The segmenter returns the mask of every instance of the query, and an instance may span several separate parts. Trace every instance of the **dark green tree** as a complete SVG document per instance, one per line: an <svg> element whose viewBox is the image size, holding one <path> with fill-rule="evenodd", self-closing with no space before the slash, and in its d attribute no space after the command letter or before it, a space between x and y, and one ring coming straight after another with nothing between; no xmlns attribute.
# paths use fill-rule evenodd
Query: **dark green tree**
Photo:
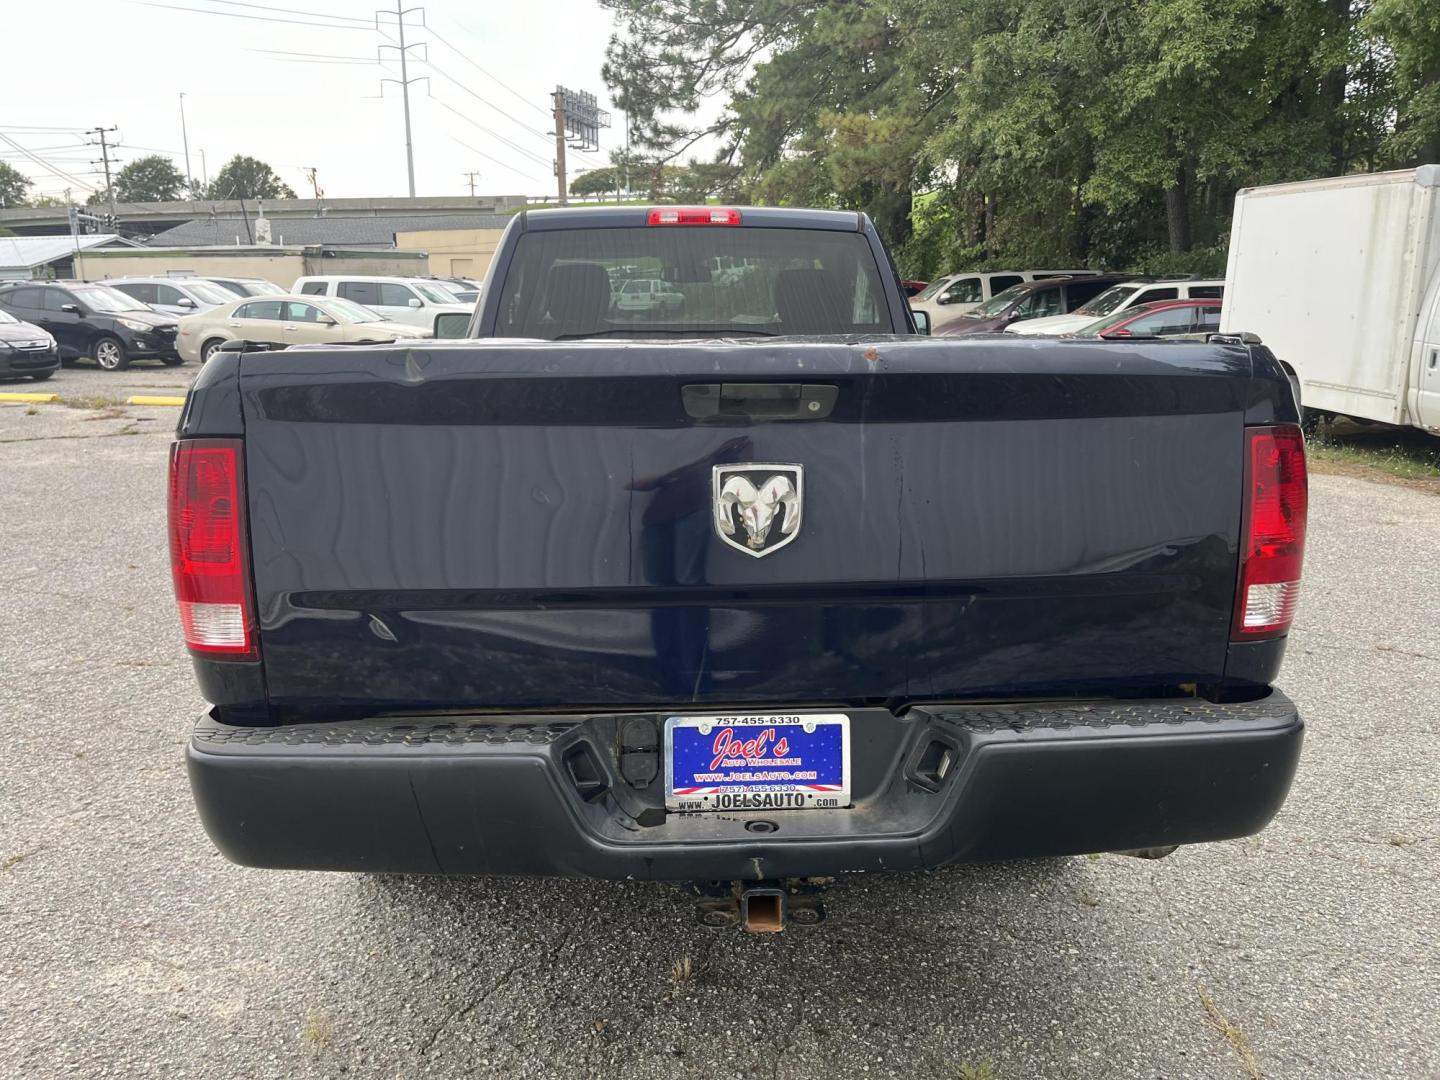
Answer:
<svg viewBox="0 0 1440 1080"><path fill-rule="evenodd" d="M237 154L219 170L210 182L206 197L219 200L242 199L296 199L295 192L283 182L269 165L252 157Z"/></svg>
<svg viewBox="0 0 1440 1080"><path fill-rule="evenodd" d="M572 180L569 186L570 194L580 196L608 194L619 191L621 180L613 166L604 166L588 170Z"/></svg>
<svg viewBox="0 0 1440 1080"><path fill-rule="evenodd" d="M0 162L0 207L11 207L24 205L27 191L32 185L32 181L17 169L7 163Z"/></svg>
<svg viewBox="0 0 1440 1080"><path fill-rule="evenodd" d="M116 200L127 202L159 202L174 201L183 197L187 188L186 178L168 157L161 155L151 155L133 160L124 166L115 176Z"/></svg>
<svg viewBox="0 0 1440 1080"><path fill-rule="evenodd" d="M1093 0L1088 5L1037 0L601 0L617 17L603 73L651 165L650 196L707 191L694 163L676 175L669 171L697 140L710 136L724 146L714 165L738 167L737 194L759 201L863 209L870 213L910 274L927 276L960 267L1061 264L1216 272L1223 266L1234 194L1241 187L1440 160L1440 0Z"/></svg>
<svg viewBox="0 0 1440 1080"><path fill-rule="evenodd" d="M1440 0L1376 0L1359 25L1366 57L1378 57L1382 72L1389 76L1394 122L1390 130L1382 134L1383 165L1410 165L1440 162Z"/></svg>

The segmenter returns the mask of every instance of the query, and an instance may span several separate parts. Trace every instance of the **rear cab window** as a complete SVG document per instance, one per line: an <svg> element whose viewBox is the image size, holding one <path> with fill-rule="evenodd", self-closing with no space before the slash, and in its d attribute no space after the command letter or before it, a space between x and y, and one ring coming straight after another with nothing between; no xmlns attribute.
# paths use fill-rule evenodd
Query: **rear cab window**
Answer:
<svg viewBox="0 0 1440 1080"><path fill-rule="evenodd" d="M539 230L522 234L499 292L496 336L550 339L612 336L752 336L892 333L876 261L864 233L796 228L751 228L741 227L624 227Z"/></svg>

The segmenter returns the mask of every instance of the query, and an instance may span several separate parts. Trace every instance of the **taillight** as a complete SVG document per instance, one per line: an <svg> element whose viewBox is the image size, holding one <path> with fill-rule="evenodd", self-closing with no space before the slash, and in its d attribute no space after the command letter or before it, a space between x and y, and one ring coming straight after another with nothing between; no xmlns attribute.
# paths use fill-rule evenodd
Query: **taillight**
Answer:
<svg viewBox="0 0 1440 1080"><path fill-rule="evenodd" d="M1300 429L1292 425L1246 428L1245 493L1240 572L1232 635L1238 640L1283 635L1289 628L1298 602L1307 517L1307 478L1304 442Z"/></svg>
<svg viewBox="0 0 1440 1080"><path fill-rule="evenodd" d="M249 660L257 657L246 544L241 442L237 439L197 439L177 442L172 448L169 479L169 534L173 581L185 642L194 653L215 658Z"/></svg>
<svg viewBox="0 0 1440 1080"><path fill-rule="evenodd" d="M648 215L648 225L728 225L737 226L741 224L740 210L731 208L691 207L663 207L650 209Z"/></svg>

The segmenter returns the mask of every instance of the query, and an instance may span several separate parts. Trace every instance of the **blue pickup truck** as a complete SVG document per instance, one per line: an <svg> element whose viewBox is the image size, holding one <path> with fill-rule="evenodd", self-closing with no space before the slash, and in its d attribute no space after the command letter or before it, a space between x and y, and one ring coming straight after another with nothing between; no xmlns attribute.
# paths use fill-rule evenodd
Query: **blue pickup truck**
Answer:
<svg viewBox="0 0 1440 1080"><path fill-rule="evenodd" d="M465 340L261 350L234 342L205 365L184 408L170 466L171 549L181 624L209 710L194 728L187 763L202 823L226 857L250 866L426 874L533 874L734 882L734 896L773 905L754 925L783 922L784 880L849 871L900 871L966 860L1143 850L1244 836L1263 828L1286 798L1303 740L1297 709L1274 686L1298 592L1306 513L1305 451L1289 381L1269 351L1252 341L1170 342L927 337L916 331L892 263L864 214L814 211L666 207L555 210L517 214L496 255Z"/></svg>

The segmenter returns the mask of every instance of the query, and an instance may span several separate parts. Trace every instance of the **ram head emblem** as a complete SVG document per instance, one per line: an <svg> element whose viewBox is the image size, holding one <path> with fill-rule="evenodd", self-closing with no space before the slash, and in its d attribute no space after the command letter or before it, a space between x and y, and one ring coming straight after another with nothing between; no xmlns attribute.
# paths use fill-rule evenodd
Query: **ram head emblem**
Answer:
<svg viewBox="0 0 1440 1080"><path fill-rule="evenodd" d="M714 466L713 474L714 518L719 538L728 545L758 558L776 551L794 539L800 528L802 516L803 470L799 465L764 464Z"/></svg>

